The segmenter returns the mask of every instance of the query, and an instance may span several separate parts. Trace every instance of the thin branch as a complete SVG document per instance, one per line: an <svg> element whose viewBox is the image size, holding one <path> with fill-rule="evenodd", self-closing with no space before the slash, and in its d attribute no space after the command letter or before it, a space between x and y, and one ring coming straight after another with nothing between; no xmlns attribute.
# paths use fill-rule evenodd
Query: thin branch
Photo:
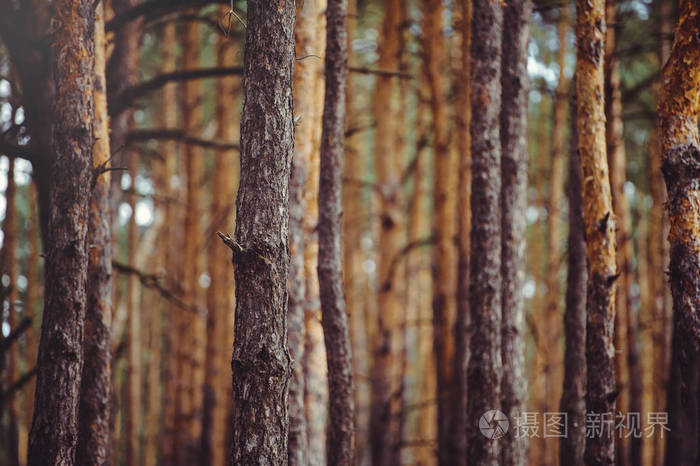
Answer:
<svg viewBox="0 0 700 466"><path fill-rule="evenodd" d="M239 145L222 141L202 139L188 134L182 129L156 128L150 129L138 129L130 131L126 136L126 140L127 144L149 140L174 140L183 142L188 144L200 146L206 148L229 150L239 150Z"/></svg>
<svg viewBox="0 0 700 466"><path fill-rule="evenodd" d="M33 163L35 163L39 158L36 153L32 152L29 147L14 144L8 141L3 138L0 138L0 153L9 157L13 158L17 157L25 159Z"/></svg>
<svg viewBox="0 0 700 466"><path fill-rule="evenodd" d="M194 306L190 305L178 297L176 293L162 285L162 277L156 274L148 274L127 264L122 263L114 260L112 263L113 268L120 273L136 275L136 276L144 287L158 291L163 298L184 310L197 311L197 310Z"/></svg>
<svg viewBox="0 0 700 466"><path fill-rule="evenodd" d="M0 355L4 354L10 347L15 340L16 340L25 332L31 327L32 322L32 318L25 318L13 329L9 335L0 342Z"/></svg>
<svg viewBox="0 0 700 466"><path fill-rule="evenodd" d="M242 75L243 71L243 67L215 67L190 70L181 70L169 73L158 75L151 79L135 85L126 89L114 98L110 100L109 105L110 115L114 117L130 106L133 101L149 93L161 88L166 84L172 82L181 82L191 80L234 75Z"/></svg>
<svg viewBox="0 0 700 466"><path fill-rule="evenodd" d="M404 257L409 254L412 250L420 247L432 245L436 239L432 236L430 237L416 240L408 243L392 258L387 272L387 276L382 285L382 289L390 289L397 269L399 264Z"/></svg>
<svg viewBox="0 0 700 466"><path fill-rule="evenodd" d="M394 70L387 70L375 69L364 67L358 67L352 66L347 68L349 72L364 74L371 74L384 77L398 77L404 79L415 79L415 76L412 74Z"/></svg>
<svg viewBox="0 0 700 466"><path fill-rule="evenodd" d="M36 365L16 381L9 386L3 391L2 395L2 399L7 399L8 396L17 391L21 389L36 375L38 371L38 367Z"/></svg>
<svg viewBox="0 0 700 466"><path fill-rule="evenodd" d="M104 25L107 32L118 30L127 24L143 16L163 14L172 11L185 8L209 5L214 3L229 4L229 0L148 0L134 6L134 7L120 13Z"/></svg>

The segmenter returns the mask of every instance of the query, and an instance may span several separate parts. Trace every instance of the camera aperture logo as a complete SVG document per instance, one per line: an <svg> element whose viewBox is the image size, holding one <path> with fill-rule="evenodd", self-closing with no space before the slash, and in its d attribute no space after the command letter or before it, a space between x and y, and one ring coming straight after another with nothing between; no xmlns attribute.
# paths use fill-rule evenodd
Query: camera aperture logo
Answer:
<svg viewBox="0 0 700 466"><path fill-rule="evenodd" d="M483 414L479 420L479 428L482 434L487 438L493 440L501 438L508 432L509 426L509 419L504 413L498 410L489 410Z"/></svg>

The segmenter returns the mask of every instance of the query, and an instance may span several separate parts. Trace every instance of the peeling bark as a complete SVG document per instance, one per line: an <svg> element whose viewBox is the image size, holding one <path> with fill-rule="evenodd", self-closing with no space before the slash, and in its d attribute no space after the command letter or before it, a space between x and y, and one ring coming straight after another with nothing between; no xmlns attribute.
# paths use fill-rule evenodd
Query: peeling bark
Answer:
<svg viewBox="0 0 700 466"><path fill-rule="evenodd" d="M60 109L61 117L54 120L52 127L52 146L54 155L50 167L49 207L46 243L46 278L45 307L39 351L34 416L29 439L28 465L41 466L49 464L74 465L76 444L78 437L78 413L79 393L83 363L83 334L85 310L88 260L86 240L88 221L89 189L92 181L93 123L94 42L93 31L94 21L93 2L88 0L58 0L54 3L53 34L54 46L50 55L56 91L54 109Z"/></svg>
<svg viewBox="0 0 700 466"><path fill-rule="evenodd" d="M596 415L614 413L616 392L614 363L613 326L615 315L614 299L617 274L615 256L615 221L612 206L605 141L604 84L603 64L604 60L605 15L604 0L577 0L577 63L576 70L578 143L583 176L583 195L588 267L586 349L587 365L587 411ZM602 465L614 463L614 430L608 433L586 439L585 463Z"/></svg>
<svg viewBox="0 0 700 466"><path fill-rule="evenodd" d="M244 99L241 130L241 177L237 200L236 240L233 257L236 285L236 306L234 348L232 363L234 400L232 458L233 464L284 464L287 460L288 418L287 406L291 364L287 343L287 293L288 255L287 248L290 163L293 155L294 133L292 107L292 74L294 62L294 27L295 7L292 1L257 0L248 2L246 38L244 60Z"/></svg>

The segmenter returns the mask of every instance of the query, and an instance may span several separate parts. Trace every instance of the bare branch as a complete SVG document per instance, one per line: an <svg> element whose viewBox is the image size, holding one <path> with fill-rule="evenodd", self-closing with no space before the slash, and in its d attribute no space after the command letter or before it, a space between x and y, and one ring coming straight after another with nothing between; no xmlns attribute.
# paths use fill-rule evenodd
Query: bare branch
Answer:
<svg viewBox="0 0 700 466"><path fill-rule="evenodd" d="M177 140L188 144L200 146L206 148L229 150L239 150L239 145L222 141L202 139L188 134L182 129L158 128L140 129L130 131L125 138L127 144L149 140Z"/></svg>
<svg viewBox="0 0 700 466"><path fill-rule="evenodd" d="M375 69L364 67L356 67L352 66L347 68L349 72L364 74L371 74L384 77L398 77L402 79L415 79L415 76L412 74L394 70L387 70Z"/></svg>
<svg viewBox="0 0 700 466"><path fill-rule="evenodd" d="M165 14L169 12L190 7L199 7L216 3L225 4L229 4L229 0L147 0L117 15L105 24L105 29L107 32L116 31L123 27L127 24L143 16L153 16Z"/></svg>

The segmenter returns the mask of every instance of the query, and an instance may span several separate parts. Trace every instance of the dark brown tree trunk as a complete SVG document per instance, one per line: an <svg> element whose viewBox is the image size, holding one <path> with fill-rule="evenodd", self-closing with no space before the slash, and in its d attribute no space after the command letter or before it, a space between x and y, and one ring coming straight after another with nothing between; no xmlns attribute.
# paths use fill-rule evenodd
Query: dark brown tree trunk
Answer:
<svg viewBox="0 0 700 466"><path fill-rule="evenodd" d="M288 258L287 245L290 166L293 152L294 136L292 105L292 73L294 61L294 36L295 6L292 0L253 0L248 3L246 38L244 60L244 99L241 130L241 178L237 201L236 240L227 240L232 249L236 283L236 304L234 349L232 363L234 400L232 458L233 464L284 464L287 460L288 418L287 403L291 361L287 345L287 288Z"/></svg>
<svg viewBox="0 0 700 466"><path fill-rule="evenodd" d="M327 26L325 72L325 95L322 128L319 195L319 222L318 226L319 242L318 276L319 280L323 329L327 355L329 394L329 422L327 442L327 462L333 465L353 465L354 408L352 366L348 322L343 291L341 246L341 217L342 213L341 192L342 165L345 131L345 97L347 82L347 28L346 23L347 9L346 0L329 0L326 12Z"/></svg>
<svg viewBox="0 0 700 466"><path fill-rule="evenodd" d="M501 304L502 288L501 265L501 212L500 208L501 176L500 116L501 102L501 59L503 14L501 4L490 0L474 0L472 36L479 39L472 41L471 96L472 113L471 132L472 172L473 176L471 206L472 211L470 297L472 327L479 330L472 333L470 341L470 359L468 367L468 385L470 389L468 400L468 457L474 464L495 465L500 463L500 445L498 440L485 441L479 422L488 424L497 439L499 425L488 411L500 409L502 364L501 351Z"/></svg>
<svg viewBox="0 0 700 466"><path fill-rule="evenodd" d="M615 411L615 400L616 396L613 337L615 282L617 275L615 256L615 221L613 213L606 152L603 73L605 25L605 0L577 0L577 64L576 68L578 141L583 177L584 218L586 230L588 267L586 351L587 367L587 412L594 417L612 416ZM614 429L606 429L600 434L586 439L585 460L587 464L605 465L614 463Z"/></svg>
<svg viewBox="0 0 700 466"><path fill-rule="evenodd" d="M90 188L92 180L93 123L94 41L93 33L94 19L93 2L89 0L57 0L54 4L52 65L56 89L55 108L60 109L61 117L55 120L52 127L53 143L47 236L45 305L38 359L38 369L33 422L29 438L28 464L34 466L53 464L73 465L75 461L75 449L78 436L78 407L83 359L83 333L85 310L88 260L86 242Z"/></svg>
<svg viewBox="0 0 700 466"><path fill-rule="evenodd" d="M671 422L682 429L669 436L667 464L698 464L700 460L700 448L698 442L700 415L700 242L700 193L698 187L700 175L700 136L697 123L700 115L700 5L697 1L685 0L681 2L680 17L670 58L664 69L658 112L661 126L662 166L668 197L667 205L671 229L668 237L670 245L670 283L673 300L674 324L672 365L678 372L680 408L671 412Z"/></svg>
<svg viewBox="0 0 700 466"><path fill-rule="evenodd" d="M586 331L586 288L587 284L586 249L583 214L582 178L576 131L576 103L574 98L570 108L572 130L570 144L569 177L569 214L568 265L565 314L564 315L565 351L564 360L564 380L560 410L567 413L568 425L568 435L560 440L559 456L562 465L582 466L585 446L585 414L586 360L585 353Z"/></svg>
<svg viewBox="0 0 700 466"><path fill-rule="evenodd" d="M86 314L85 318L84 363L80 393L79 424L79 434L77 456L78 464L111 465L111 443L110 418L112 382L111 373L111 321L112 307L111 219L109 205L110 171L97 175L91 194L88 218L88 270ZM104 29L104 6L100 3L95 10L95 56L94 127L95 145L93 151L93 168L98 171L106 167L110 158L109 139L109 124L106 99L105 64L106 43Z"/></svg>
<svg viewBox="0 0 700 466"><path fill-rule="evenodd" d="M527 205L527 116L528 100L527 51L532 3L528 0L509 0L504 3L503 18L501 127L502 173L501 203L502 213L502 260L501 269L503 284L501 336L503 372L501 391L501 409L512 421L525 410L527 391L527 381L525 373L525 315L523 290L525 279L525 242L526 226L525 213ZM501 450L501 465L523 465L527 464L528 438L524 435L517 436L511 435L503 440Z"/></svg>

